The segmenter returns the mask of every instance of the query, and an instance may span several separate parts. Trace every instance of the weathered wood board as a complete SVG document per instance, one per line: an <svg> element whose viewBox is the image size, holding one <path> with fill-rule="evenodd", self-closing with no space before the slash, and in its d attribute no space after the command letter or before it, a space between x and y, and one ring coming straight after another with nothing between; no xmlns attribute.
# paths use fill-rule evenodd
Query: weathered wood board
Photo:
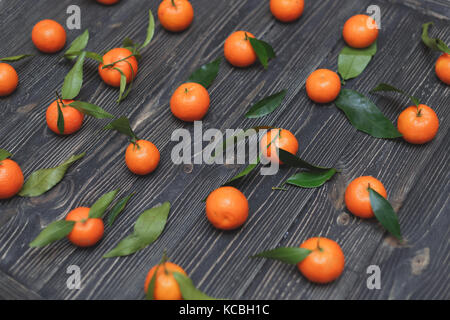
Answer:
<svg viewBox="0 0 450 320"><path fill-rule="evenodd" d="M89 118L80 132L63 139L50 132L45 123L45 111L72 65L57 55L46 55L36 52L30 37L32 26L45 17L65 23L67 6L75 4L81 7L82 30L68 30L68 43L88 27L90 32L89 51L100 52L118 46L126 36L143 41L147 25L147 9L157 12L159 1L125 0L114 6L102 6L91 0L2 0L0 4L0 57L35 52L35 58L14 63L21 79L18 90L9 97L0 99L0 146L11 151L27 176L38 168L54 166L71 155L85 151L88 156L71 168L61 184L41 197L29 199L17 197L0 203L0 297L6 299L144 299L143 284L148 269L158 262L165 248L172 261L184 267L198 287L212 296L242 299L449 299L449 120L450 88L435 78L434 64L438 56L420 42L421 24L433 20L432 35L450 43L450 2L445 0L414 1L410 0L306 0L306 8L301 20L291 24L278 23L270 14L267 0L192 0L195 11L195 21L187 31L177 34L167 32L157 23L154 40L143 53L133 90L125 101L116 105L117 90L106 86L98 76L96 64L91 61L85 66L85 83L79 99L97 104L117 116L128 115L138 136L153 141L161 152L162 160L157 171L147 177L137 177L126 169L123 159L127 140L116 133L99 130L106 122ZM301 157L316 163L339 168L342 172L318 190L289 187L287 192L271 190L296 171L284 168L276 176L261 176L255 171L236 185L249 199L251 211L246 225L237 231L223 232L214 229L205 218L203 198L240 170L240 166L174 165L169 157L172 149L171 134L177 127L192 130L192 125L177 120L171 115L168 104L172 92L200 65L222 55L223 42L230 33L244 28L273 45L278 55L266 71L259 65L240 71L223 62L217 79L210 90L212 105L203 122L204 128L247 128L259 125L275 125L292 131L299 139ZM377 54L363 74L345 85L365 94L379 82L388 82L410 91L436 110L440 120L439 133L433 142L420 146L413 146L401 140L376 139L355 130L333 104L317 106L307 98L304 87L306 77L319 66L337 70L337 56L344 44L341 35L342 26L349 16L364 12L371 3L381 6L382 22ZM104 239L94 248L78 249L64 239L43 249L30 249L27 244L47 225L77 206L92 204L100 195L119 186L125 195L135 190L136 194L114 228L107 228ZM335 282L325 286L312 285L293 267L270 261L248 259L254 253L281 245L297 245L309 237L318 235L334 239L341 245L346 256L345 273ZM360 221L347 212L342 198L347 183L359 175L373 175L383 182L398 213L406 244L400 245L374 221ZM154 244L132 256L103 260L102 255L129 232L141 211L167 200L173 205L165 232ZM247 120L243 115L252 102L282 89L289 90L285 102L272 114L261 119ZM391 120L395 121L399 113L408 103L407 99L387 94L369 96ZM369 290L366 285L368 265L379 265L382 272L382 290ZM81 290L69 290L66 286L68 265L78 265L83 273Z"/></svg>

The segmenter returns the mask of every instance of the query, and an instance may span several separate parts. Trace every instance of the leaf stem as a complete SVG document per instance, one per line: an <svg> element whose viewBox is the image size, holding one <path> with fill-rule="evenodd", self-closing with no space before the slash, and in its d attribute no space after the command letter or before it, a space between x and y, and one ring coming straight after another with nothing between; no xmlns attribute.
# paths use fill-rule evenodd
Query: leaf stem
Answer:
<svg viewBox="0 0 450 320"><path fill-rule="evenodd" d="M113 62L109 64L107 64L103 66L102 65L102 69L109 68L113 67L115 64L126 60L134 56L136 56L136 54L134 53L126 57L119 60Z"/></svg>

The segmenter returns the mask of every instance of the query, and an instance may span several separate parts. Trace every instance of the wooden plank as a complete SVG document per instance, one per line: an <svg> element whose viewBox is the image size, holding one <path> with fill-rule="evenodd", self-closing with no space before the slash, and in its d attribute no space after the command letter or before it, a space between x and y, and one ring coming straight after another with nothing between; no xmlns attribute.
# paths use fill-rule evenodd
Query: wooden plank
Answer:
<svg viewBox="0 0 450 320"><path fill-rule="evenodd" d="M441 130L435 142L423 147L413 147L405 143L377 140L355 131L340 112L332 106L318 106L305 97L304 80L310 72L319 67L336 68L337 55L344 44L339 35L342 25L350 14L363 11L372 1L339 1L318 1L309 4L301 20L293 24L280 24L274 20L263 1L212 1L203 6L196 6L196 21L189 30L180 34L169 34L158 25L153 44L145 51L133 92L122 105L116 106L117 90L106 87L99 79L93 62L85 68L85 84L80 98L97 103L116 115L125 114L131 118L138 135L153 141L162 152L162 161L157 171L148 177L138 178L127 171L122 160L126 139L116 134L98 131L105 121L88 120L82 130L73 136L62 139L49 132L43 120L43 113L71 65L54 56L40 56L17 65L22 84L14 95L2 101L0 143L12 152L27 174L40 167L55 165L73 153L87 151L89 155L74 168L59 186L44 196L34 199L14 199L0 203L0 210L8 212L0 232L0 269L46 298L78 299L94 298L143 298L143 283L147 270L159 260L163 249L167 249L170 257L185 268L199 286L212 295L229 298L336 298L349 296L349 290L363 290L360 276L376 253L385 235L374 223L363 223L351 218L345 228L336 221L343 211L342 194L346 181L366 172L380 176L397 204L403 203L434 153L436 157L448 156L435 151L443 147L448 129L443 110L448 104L448 88L436 80L432 66L436 57L420 44L420 24L431 19L404 6L381 1L384 31L380 36L380 49L363 76L347 85L365 93L378 82L386 81L415 89L414 94L425 97L441 116ZM168 101L174 89L198 66L222 54L222 45L226 36L236 29L246 29L273 44L278 55L266 72L257 66L240 71L223 63L218 79L210 90L213 105L203 123L206 128L247 128L255 125L274 124L291 130L299 138L302 157L324 165L337 165L344 170L341 176L322 188L314 190L291 189L287 192L272 192L271 187L279 184L295 171L284 169L274 177L253 174L237 185L249 198L251 206L250 219L242 229L234 232L220 232L211 227L204 217L204 199L208 193L237 172L238 166L176 166L169 160L173 145L168 134L177 128L193 129L191 125L175 120L168 109ZM42 227L80 205L91 205L99 195L118 186L125 192L137 191L126 212L95 248L77 249L64 240L42 250L30 249L26 246ZM294 244L318 233L341 241L349 262L344 276L331 286L319 287L305 282L294 268L273 263L250 260L248 256L262 249L280 244ZM102 7L90 1L82 4L83 29L88 27L91 33L90 50L99 51L118 45L126 35L139 40L145 36L148 4L135 1L123 1L114 7ZM117 259L101 259L102 255L128 233L140 212L166 199L174 204L165 232L156 243L133 256ZM284 88L289 92L284 106L265 119L243 120L242 115L253 101ZM15 12L3 6L0 16L11 23L11 29L23 30L24 26L14 18L26 13L32 21L39 21L41 13L33 9L34 1L21 1ZM0 53L7 56L6 47L15 52L33 51L28 32L12 37L0 35L0 42L7 44ZM406 99L372 97L391 119L395 118ZM67 290L65 269L72 264L79 265L82 273L82 290ZM64 13L69 1L54 2L38 0L49 16L64 21ZM449 24L438 20L433 33L448 41ZM444 185L444 177L438 175L436 185ZM408 292L400 291L396 297L407 297ZM69 31L72 39L82 31ZM156 14L157 3L149 5ZM444 288L434 296L442 295Z"/></svg>
<svg viewBox="0 0 450 320"><path fill-rule="evenodd" d="M37 300L44 299L40 295L26 287L12 278L8 275L0 271L0 300L13 300L17 299L24 300Z"/></svg>
<svg viewBox="0 0 450 320"><path fill-rule="evenodd" d="M387 0L390 2L400 5L404 5L414 9L430 16L434 18L449 20L450 18L450 2L446 0Z"/></svg>

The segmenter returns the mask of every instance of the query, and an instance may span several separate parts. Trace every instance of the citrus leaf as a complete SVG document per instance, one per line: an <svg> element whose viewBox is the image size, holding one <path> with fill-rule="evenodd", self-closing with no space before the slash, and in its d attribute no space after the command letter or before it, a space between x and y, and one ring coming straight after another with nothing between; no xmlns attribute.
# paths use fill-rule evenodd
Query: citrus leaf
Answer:
<svg viewBox="0 0 450 320"><path fill-rule="evenodd" d="M134 253L146 247L145 243L144 242L141 238L134 234L130 234L119 242L117 246L104 255L103 258L107 258L123 256L129 255Z"/></svg>
<svg viewBox="0 0 450 320"><path fill-rule="evenodd" d="M71 103L68 105L87 115L99 119L113 118L114 116L111 114L107 112L100 107L96 105L90 103L79 101L75 101Z"/></svg>
<svg viewBox="0 0 450 320"><path fill-rule="evenodd" d="M140 48L141 49L145 47L150 43L152 39L154 34L155 24L153 15L151 10L149 10L149 21L148 25L146 38L144 42Z"/></svg>
<svg viewBox="0 0 450 320"><path fill-rule="evenodd" d="M64 134L64 132L65 126L63 113L61 108L61 104L59 100L57 100L57 108L58 114L57 123L57 127L60 134Z"/></svg>
<svg viewBox="0 0 450 320"><path fill-rule="evenodd" d="M245 169L235 176L226 182L224 185L227 185L247 175L258 165L260 160L259 157L256 159L256 163L252 163L248 165Z"/></svg>
<svg viewBox="0 0 450 320"><path fill-rule="evenodd" d="M311 250L306 249L298 247L280 247L275 249L262 252L251 257L254 258L266 258L280 261L289 264L297 264L305 259L311 252Z"/></svg>
<svg viewBox="0 0 450 320"><path fill-rule="evenodd" d="M116 247L103 256L106 258L130 255L154 242L160 235L164 229L170 209L170 202L165 202L161 205L157 206L145 211L140 215L135 224L133 233L122 240L119 243Z"/></svg>
<svg viewBox="0 0 450 320"><path fill-rule="evenodd" d="M375 41L372 45L367 48L362 49L358 49L352 48L347 46L343 48L338 57L338 71L341 76L343 80L346 80L354 78L360 75L365 69L371 60L373 55L377 52L377 45Z"/></svg>
<svg viewBox="0 0 450 320"><path fill-rule="evenodd" d="M275 53L273 49L268 43L258 39L249 37L248 40L249 38L250 43L256 54L259 60L265 69L267 69L269 60L275 58Z"/></svg>
<svg viewBox="0 0 450 320"><path fill-rule="evenodd" d="M9 56L11 57L0 58L0 61L6 61L11 62L18 61L31 56L35 56L31 54L22 54L24 55Z"/></svg>
<svg viewBox="0 0 450 320"><path fill-rule="evenodd" d="M72 51L71 56L77 57L75 56L79 56L84 52L85 52L86 56L86 58L89 58L97 61L98 62L103 63L103 59L102 56L97 53L88 51L76 51L77 52L73 52Z"/></svg>
<svg viewBox="0 0 450 320"><path fill-rule="evenodd" d="M98 199L91 207L89 211L89 218L102 218L104 213L115 197L119 191L119 189L117 189L105 194Z"/></svg>
<svg viewBox="0 0 450 320"><path fill-rule="evenodd" d="M219 71L220 65L222 60L221 56L215 60L214 61L209 63L202 66L191 74L188 80L190 82L194 82L200 84L206 88L208 88L213 83L217 76Z"/></svg>
<svg viewBox="0 0 450 320"><path fill-rule="evenodd" d="M128 86L127 90L126 90L122 96L117 102L119 103L127 97L130 92L132 88L133 82L135 77L134 70L131 64L128 60L125 60L125 62L129 65L132 75L131 73L131 78L132 80ZM123 80L121 76L121 85ZM125 82L125 87L126 85L126 81ZM124 79L126 80L126 78Z"/></svg>
<svg viewBox="0 0 450 320"><path fill-rule="evenodd" d="M122 70L116 67L112 68L120 73L120 81L119 96L117 101L119 104L122 99L122 96L125 91L127 83L127 79L125 74L124 74Z"/></svg>
<svg viewBox="0 0 450 320"><path fill-rule="evenodd" d="M72 60L76 58L79 54L79 53L83 51L87 45L89 40L89 32L87 28L82 34L75 38L71 44L68 49L64 54L64 57L70 60Z"/></svg>
<svg viewBox="0 0 450 320"><path fill-rule="evenodd" d="M448 46L441 40L436 38L430 38L428 34L428 30L431 25L433 25L433 22L429 22L422 25L422 37L421 35L422 40L425 45L433 50L438 51L445 53L450 54L450 50Z"/></svg>
<svg viewBox="0 0 450 320"><path fill-rule="evenodd" d="M105 130L115 130L131 138L133 141L138 140L137 136L136 136L131 128L130 123L128 118L124 116L121 117L113 121L104 127Z"/></svg>
<svg viewBox="0 0 450 320"><path fill-rule="evenodd" d="M59 183L63 178L66 172L71 165L78 160L84 157L85 153L80 154L72 156L57 167L45 169L41 169L33 172L27 180L19 193L20 196L25 197L34 197L39 196L43 194L51 189Z"/></svg>
<svg viewBox="0 0 450 320"><path fill-rule="evenodd" d="M61 92L63 97L61 98L69 100L74 99L79 93L81 89L83 82L83 66L86 55L86 52L83 51L78 58L76 62L73 67L66 76L63 85Z"/></svg>
<svg viewBox="0 0 450 320"><path fill-rule="evenodd" d="M254 104L250 109L245 115L246 118L258 118L266 115L272 112L280 105L284 98L287 92L286 90L282 90L282 91L267 97Z"/></svg>
<svg viewBox="0 0 450 320"><path fill-rule="evenodd" d="M51 223L44 229L40 233L29 245L31 247L42 247L47 245L53 242L61 239L68 235L72 230L75 224L75 221L60 220Z"/></svg>
<svg viewBox="0 0 450 320"><path fill-rule="evenodd" d="M378 138L391 138L389 139L397 138L402 136L397 130L390 120L385 117L375 104L359 93L353 90L347 89L342 89L338 97L335 101L336 106L343 111L351 123L355 128L372 136Z"/></svg>
<svg viewBox="0 0 450 320"><path fill-rule="evenodd" d="M174 272L172 273L180 288L181 293L184 300L217 300L205 294L195 287L191 279L183 274L182 274L178 272Z"/></svg>
<svg viewBox="0 0 450 320"><path fill-rule="evenodd" d="M111 226L114 222L119 214L124 210L130 198L135 194L133 193L128 196L120 200L115 204L110 213L108 219L108 225Z"/></svg>
<svg viewBox="0 0 450 320"><path fill-rule="evenodd" d="M147 290L146 295L146 299L149 300L154 300L154 292L156 280L156 277L158 273L158 271L161 266L160 263L156 268L150 281Z"/></svg>
<svg viewBox="0 0 450 320"><path fill-rule="evenodd" d="M384 228L398 239L400 240L402 239L399 222L398 221L397 215L389 202L375 190L369 187L369 192L371 207L373 211L375 216Z"/></svg>
<svg viewBox="0 0 450 320"><path fill-rule="evenodd" d="M0 161L4 160L8 158L12 157L12 153L8 152L7 150L3 149L0 148Z"/></svg>
<svg viewBox="0 0 450 320"><path fill-rule="evenodd" d="M322 167L311 164L293 154L282 149L278 149L279 158L285 165L297 168L309 169L309 170L322 172L327 171L328 171L333 168L330 168Z"/></svg>
<svg viewBox="0 0 450 320"><path fill-rule="evenodd" d="M380 83L374 88L370 91L370 93L379 92L397 92L410 98L414 105L419 106L420 103L419 99L415 98L414 96L410 95L399 89L389 84L384 83Z"/></svg>
<svg viewBox="0 0 450 320"><path fill-rule="evenodd" d="M125 48L134 48L135 44L133 40L127 37L123 40L122 45L122 47ZM130 51L132 51L131 49Z"/></svg>
<svg viewBox="0 0 450 320"><path fill-rule="evenodd" d="M302 172L298 173L290 177L285 183L296 186L306 188L314 188L322 186L322 185L333 177L337 171L333 168L326 171L322 171L316 172L318 171Z"/></svg>

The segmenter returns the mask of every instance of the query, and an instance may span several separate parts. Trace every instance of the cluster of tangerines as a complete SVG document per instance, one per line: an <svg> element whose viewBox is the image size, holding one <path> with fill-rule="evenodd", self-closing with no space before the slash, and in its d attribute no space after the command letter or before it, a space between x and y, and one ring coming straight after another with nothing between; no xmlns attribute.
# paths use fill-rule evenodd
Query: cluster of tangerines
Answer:
<svg viewBox="0 0 450 320"><path fill-rule="evenodd" d="M344 268L344 255L340 247L335 241L325 238L310 238L299 247L296 258L285 258L293 252L284 252L280 248L257 255L296 264L303 275L311 281L321 283L331 282L340 276ZM248 218L249 204L244 194L233 186L223 186L211 192L206 200L206 217L217 229L230 230L241 227ZM181 84L174 92L170 100L170 109L174 116L183 121L190 122L200 120L207 114L210 104L210 97L206 88L195 81ZM430 141L437 133L439 122L435 112L423 104L407 108L399 115L398 130L409 143L424 143ZM98 68L99 75L106 84L115 87L123 86L124 76L127 84L132 82L138 71L137 54L128 48L115 48L104 54ZM81 128L85 114L90 114L73 100L58 98L47 107L46 120L49 129L58 134L66 135L73 134ZM345 202L349 211L361 218L374 218L369 189L375 190L381 197L387 198L386 190L380 181L370 176L363 176L351 181L345 192ZM151 294L154 299L178 299L185 298L173 273L186 274L181 267L164 259L150 270L145 281L145 292L151 286ZM67 215L66 220L75 222L67 238L77 246L92 246L102 238L104 230L103 219L90 217L89 208L81 207L73 210ZM139 139L131 132L131 141L125 152L125 162L130 171L138 175L147 175L156 169L160 160L159 150L152 142ZM341 90L341 80L336 72L326 69L317 69L306 79L306 93L312 101L319 103L329 103L337 98ZM189 27L194 17L194 10L188 0L162 0L158 10L158 18L163 27L172 32L180 32ZM254 64L258 58L250 39L256 38L251 32L236 31L227 38L224 45L224 56L232 66L243 68ZM343 28L343 39L352 48L365 48L373 44L378 36L378 28L370 28L376 21L365 15L356 15L347 20ZM32 41L41 52L54 53L62 50L66 41L66 32L60 24L52 20L42 20L35 25L32 31ZM281 149L295 155L299 148L298 140L290 131L283 129L271 129L261 140L262 156L283 165L276 152ZM9 198L20 192L24 179L20 166L6 155L0 158L0 200ZM275 18L285 23L295 21L303 14L305 0L270 0L270 9ZM8 64L0 62L0 96L10 95L18 85L17 72ZM445 84L450 84L450 56L444 52L436 64L436 74ZM101 4L109 5L119 2L119 0L96 0ZM104 112L103 118L112 116ZM113 126L109 128L121 131Z"/></svg>

